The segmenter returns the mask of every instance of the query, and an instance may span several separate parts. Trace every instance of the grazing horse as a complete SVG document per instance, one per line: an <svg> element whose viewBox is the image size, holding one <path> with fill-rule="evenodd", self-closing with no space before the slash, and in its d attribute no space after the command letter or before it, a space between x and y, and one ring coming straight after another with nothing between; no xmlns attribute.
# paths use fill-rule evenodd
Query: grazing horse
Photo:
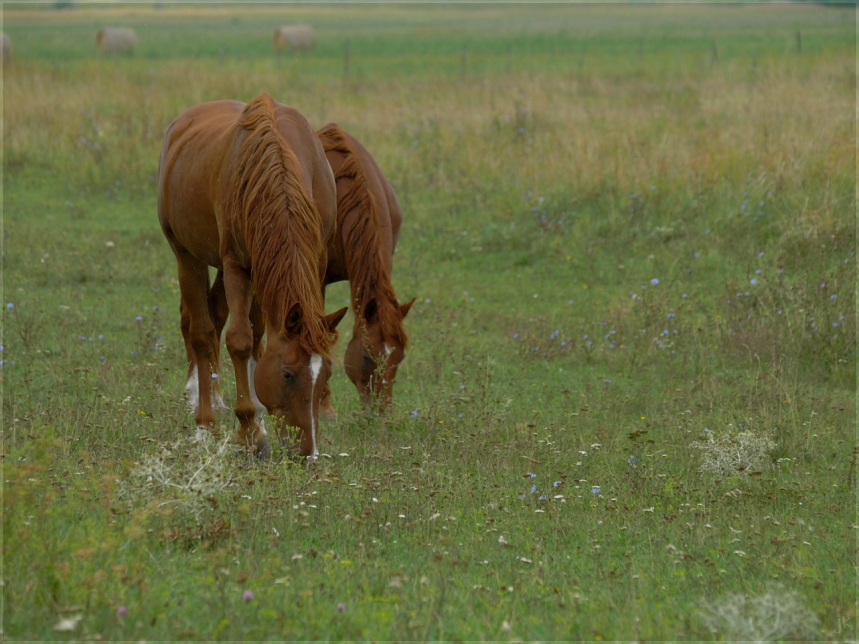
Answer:
<svg viewBox="0 0 859 644"><path fill-rule="evenodd" d="M269 451L263 412L272 414L281 443L286 442L287 426L299 428L298 452L314 461L318 454L317 428L319 407L328 405L328 382L331 372L330 350L336 340L336 328L347 308L325 316L322 290L329 245L336 226L335 183L321 145L304 117L292 108L277 103L266 93L249 102L219 101L195 106L176 118L165 134L159 166L158 213L161 227L176 257L181 294L182 326L189 358L189 384L199 437L215 426L211 381L217 380L219 331L214 321L218 306L232 314L225 341L235 369L237 395L235 411L240 423L236 441L264 455ZM226 308L213 300L207 267L216 267L222 275L223 287L215 283L214 292L222 292ZM266 327L269 331L265 351L260 344Z"/></svg>
<svg viewBox="0 0 859 644"><path fill-rule="evenodd" d="M393 383L398 366L405 356L408 340L403 321L414 301L400 305L391 282L392 260L402 221L402 213L391 184L363 145L333 122L316 131L335 176L337 197L337 232L329 246L325 285L349 279L355 318L352 337L344 357L344 369L366 403L377 402L387 405L391 403Z"/></svg>

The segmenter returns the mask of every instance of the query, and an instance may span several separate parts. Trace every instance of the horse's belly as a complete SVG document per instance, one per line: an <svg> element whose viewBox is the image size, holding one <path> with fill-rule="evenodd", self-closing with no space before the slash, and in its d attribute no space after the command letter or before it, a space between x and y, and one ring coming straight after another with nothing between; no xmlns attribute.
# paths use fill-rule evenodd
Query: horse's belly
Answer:
<svg viewBox="0 0 859 644"><path fill-rule="evenodd" d="M218 231L218 225L214 213L206 213L207 208L189 208L183 209L186 213L195 212L195 216L174 217L170 226L177 242L192 255L201 261L217 268L223 268L220 255L221 241Z"/></svg>

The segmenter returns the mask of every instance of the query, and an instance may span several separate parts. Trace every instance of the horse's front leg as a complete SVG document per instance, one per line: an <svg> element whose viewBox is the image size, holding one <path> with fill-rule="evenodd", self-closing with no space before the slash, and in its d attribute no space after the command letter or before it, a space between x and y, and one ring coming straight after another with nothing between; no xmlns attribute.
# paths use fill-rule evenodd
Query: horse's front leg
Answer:
<svg viewBox="0 0 859 644"><path fill-rule="evenodd" d="M249 273L231 257L225 257L224 262L224 283L230 319L230 323L226 336L226 344L234 366L236 382L236 403L235 412L240 424L236 437L237 442L249 448L256 448L258 455L265 456L269 450L264 423L265 408L258 399L254 390L253 380L256 363L254 356L254 329L251 324L253 302L251 281ZM265 328L260 321L259 327ZM253 318L257 317L256 310Z"/></svg>

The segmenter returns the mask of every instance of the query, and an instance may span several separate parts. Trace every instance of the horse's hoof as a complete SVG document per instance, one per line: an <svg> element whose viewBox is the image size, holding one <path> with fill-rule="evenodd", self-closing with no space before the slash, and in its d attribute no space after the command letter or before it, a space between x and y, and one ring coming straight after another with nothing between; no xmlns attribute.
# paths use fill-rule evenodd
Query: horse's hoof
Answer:
<svg viewBox="0 0 859 644"><path fill-rule="evenodd" d="M270 456L271 450L269 442L267 437L263 437L256 447L255 454L258 459L265 459Z"/></svg>

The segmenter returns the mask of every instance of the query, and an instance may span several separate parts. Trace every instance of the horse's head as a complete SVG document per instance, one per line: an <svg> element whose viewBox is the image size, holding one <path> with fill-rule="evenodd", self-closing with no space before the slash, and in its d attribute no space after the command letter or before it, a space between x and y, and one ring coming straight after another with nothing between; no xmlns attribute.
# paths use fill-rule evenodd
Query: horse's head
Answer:
<svg viewBox="0 0 859 644"><path fill-rule="evenodd" d="M405 338L385 337L379 317L378 308L375 300L371 300L364 307L362 319L356 322L356 330L347 347L344 359L344 365L347 375L355 385L364 403L389 406L392 400L393 383L399 365L405 357ZM410 309L414 300L398 307L401 322Z"/></svg>
<svg viewBox="0 0 859 644"><path fill-rule="evenodd" d="M324 412L330 409L330 392L328 384L332 371L330 358L318 353L307 351L301 344L301 310L290 312L284 331L269 338L268 346L255 370L254 383L257 396L274 420L281 444L295 448L289 437L289 428L294 427L299 429L298 453L315 461L318 454L318 420L320 410ZM325 317L324 322L328 331L332 334L348 309L344 308Z"/></svg>

